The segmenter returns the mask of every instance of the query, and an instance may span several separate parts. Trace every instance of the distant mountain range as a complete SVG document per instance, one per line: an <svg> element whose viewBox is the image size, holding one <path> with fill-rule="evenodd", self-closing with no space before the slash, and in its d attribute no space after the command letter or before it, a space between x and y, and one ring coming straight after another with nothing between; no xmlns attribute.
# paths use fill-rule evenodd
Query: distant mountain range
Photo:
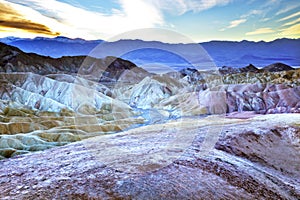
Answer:
<svg viewBox="0 0 300 200"><path fill-rule="evenodd" d="M38 37L33 39L10 37L0 39L0 42L14 46L19 48L25 52L30 52L52 57L57 58L64 56L69 56L88 55L96 57L117 56L131 61L139 65L151 65L156 64L158 68L162 66L168 66L176 69L180 69L188 67L199 66L198 69L203 68L208 68L214 65L220 67L224 66L237 67L244 67L252 64L260 68L273 63L280 62L296 67L300 67L300 39L278 39L271 42L259 42L243 41L239 42L223 41L214 41L197 44L171 44L153 41L131 40L122 40L114 42L105 42L102 40L86 40L78 38L72 39L60 36L55 38L48 38Z"/></svg>
<svg viewBox="0 0 300 200"><path fill-rule="evenodd" d="M100 40L92 40L92 41L80 39L79 38L73 39L68 38L59 36L60 37L52 38L37 37L33 39L26 38L8 37L0 39L0 42L14 46L19 48L23 51L29 53L35 53L41 55L57 58L64 56L69 56L88 55L91 50L96 47L100 43L104 41Z"/></svg>

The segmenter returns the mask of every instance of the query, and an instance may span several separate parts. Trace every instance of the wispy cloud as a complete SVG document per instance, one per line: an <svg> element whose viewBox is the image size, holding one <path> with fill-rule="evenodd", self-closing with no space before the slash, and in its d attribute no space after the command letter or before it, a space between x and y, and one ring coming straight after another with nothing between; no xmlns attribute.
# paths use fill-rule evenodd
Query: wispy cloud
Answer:
<svg viewBox="0 0 300 200"><path fill-rule="evenodd" d="M258 29L257 29L251 32L248 32L244 35L249 35L247 36L252 35L258 35L270 33L276 32L272 29L270 28L260 28Z"/></svg>
<svg viewBox="0 0 300 200"><path fill-rule="evenodd" d="M230 22L230 25L226 28L232 28L236 27L241 24L246 22L248 20L244 19L238 19L240 20L235 20Z"/></svg>
<svg viewBox="0 0 300 200"><path fill-rule="evenodd" d="M297 12L285 17L278 20L280 22L281 21L285 21L292 18L296 17L300 15L300 11Z"/></svg>
<svg viewBox="0 0 300 200"><path fill-rule="evenodd" d="M290 26L295 24L300 23L300 18L297 19L289 22L288 22L282 25L283 26Z"/></svg>
<svg viewBox="0 0 300 200"><path fill-rule="evenodd" d="M293 36L300 37L300 24L296 24L287 28L283 29L280 30L280 35L287 36Z"/></svg>
<svg viewBox="0 0 300 200"><path fill-rule="evenodd" d="M224 28L220 29L220 31L224 31L228 29L229 29L239 26L241 24L246 22L248 20L244 19L237 19L239 20L234 20L230 22L230 25Z"/></svg>
<svg viewBox="0 0 300 200"><path fill-rule="evenodd" d="M271 18L270 18L266 17L268 18L263 18L259 21L261 22L265 22L271 20Z"/></svg>
<svg viewBox="0 0 300 200"><path fill-rule="evenodd" d="M186 1L189 8L195 11L201 11L209 9L216 6L222 6L226 5L232 1L230 0L188 0L190 1ZM183 0L179 0L181 1Z"/></svg>
<svg viewBox="0 0 300 200"><path fill-rule="evenodd" d="M245 14L240 17L243 18L247 18L251 16L259 15L263 13L263 10L259 10L255 9L256 10L252 10Z"/></svg>
<svg viewBox="0 0 300 200"><path fill-rule="evenodd" d="M222 6L226 5L232 1L233 0L150 0L153 4L157 6L157 8L169 11L173 13L174 14L181 15L189 11L198 12L212 8L218 6Z"/></svg>
<svg viewBox="0 0 300 200"><path fill-rule="evenodd" d="M226 27L218 30L220 31L224 31L228 29L234 28L248 21L249 18L254 17L258 15L261 15L263 12L263 10L259 9L254 9L240 16L240 19L234 20L230 22L230 24Z"/></svg>
<svg viewBox="0 0 300 200"><path fill-rule="evenodd" d="M290 5L289 5L283 8L279 8L281 9L274 15L279 15L290 11L298 7L300 7L300 4L292 4Z"/></svg>

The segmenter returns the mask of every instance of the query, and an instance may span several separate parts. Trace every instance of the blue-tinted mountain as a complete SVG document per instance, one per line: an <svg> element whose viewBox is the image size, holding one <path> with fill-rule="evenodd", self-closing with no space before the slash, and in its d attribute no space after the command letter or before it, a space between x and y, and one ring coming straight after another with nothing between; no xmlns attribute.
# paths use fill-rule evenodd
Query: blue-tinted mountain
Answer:
<svg viewBox="0 0 300 200"><path fill-rule="evenodd" d="M262 67L276 62L282 62L288 65L295 66L300 66L300 39L287 39L279 39L269 42L260 41L260 42L243 41L239 42L219 41L206 42L201 44L204 48L214 60L217 65L220 66L224 65L236 67L245 66L251 63L258 67Z"/></svg>
<svg viewBox="0 0 300 200"><path fill-rule="evenodd" d="M78 38L72 39L65 37L60 36L55 38L51 38L37 37L33 39L9 37L1 39L0 38L0 42L14 46L19 48L23 51L29 53L35 53L41 55L57 58L64 56L73 56L88 55L90 51L103 41L101 40L85 40Z"/></svg>
<svg viewBox="0 0 300 200"><path fill-rule="evenodd" d="M272 63L281 62L288 65L296 67L300 67L300 39L279 39L269 42L260 41L260 42L243 41L239 42L225 41L215 41L200 43L199 49L195 49L198 44L171 44L153 41L131 40L122 40L114 42L103 42L103 40L96 40L72 39L60 36L55 38L46 38L38 37L33 39L19 38L12 37L0 39L1 42L17 47L24 51L57 58L63 56L91 55L95 57L116 56L129 60L139 65L150 64L154 63L172 67L179 70L183 68L190 67L195 64L204 68L212 67L212 62L216 67L229 66L235 68L249 65L250 63L259 68L263 67Z"/></svg>

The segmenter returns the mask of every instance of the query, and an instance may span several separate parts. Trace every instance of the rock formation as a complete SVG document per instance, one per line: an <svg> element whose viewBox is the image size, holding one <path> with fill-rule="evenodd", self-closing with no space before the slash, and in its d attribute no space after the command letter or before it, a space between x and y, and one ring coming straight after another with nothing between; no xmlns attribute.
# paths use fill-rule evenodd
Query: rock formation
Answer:
<svg viewBox="0 0 300 200"><path fill-rule="evenodd" d="M199 71L189 68L166 74L152 74L130 62L119 58L111 57L100 59L80 56L55 59L34 54L26 54L18 49L0 43L0 179L0 199L204 199L300 199L299 151L300 70L290 68L281 64L275 64L259 70L252 65L238 69L225 67L217 71Z"/></svg>
<svg viewBox="0 0 300 200"><path fill-rule="evenodd" d="M212 114L229 113L237 111L239 112L248 111L254 111L258 113L300 113L300 87L291 87L284 84L276 84L237 84L235 85L225 85L199 92L199 101L200 106L207 108L207 112Z"/></svg>

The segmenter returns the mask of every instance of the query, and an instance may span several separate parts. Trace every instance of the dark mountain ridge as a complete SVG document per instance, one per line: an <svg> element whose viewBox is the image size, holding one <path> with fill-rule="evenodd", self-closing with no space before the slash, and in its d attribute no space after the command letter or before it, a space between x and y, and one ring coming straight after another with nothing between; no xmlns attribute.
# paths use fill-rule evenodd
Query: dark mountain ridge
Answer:
<svg viewBox="0 0 300 200"><path fill-rule="evenodd" d="M276 63L269 65L261 69L263 70L271 72L275 72L284 71L294 70L294 68L292 68L292 67L282 63Z"/></svg>
<svg viewBox="0 0 300 200"><path fill-rule="evenodd" d="M64 56L60 58L53 58L48 56L44 56L33 53L26 53L15 47L1 43L0 44L0 72L10 73L11 72L29 72L41 75L56 74L62 73L67 74L74 74L79 73L80 75L84 75L95 76L95 78L108 79L112 81L118 79L123 72L127 70L135 70L137 73L144 74L144 76L148 75L149 73L143 69L138 67L132 62L111 56L101 59L85 56Z"/></svg>

